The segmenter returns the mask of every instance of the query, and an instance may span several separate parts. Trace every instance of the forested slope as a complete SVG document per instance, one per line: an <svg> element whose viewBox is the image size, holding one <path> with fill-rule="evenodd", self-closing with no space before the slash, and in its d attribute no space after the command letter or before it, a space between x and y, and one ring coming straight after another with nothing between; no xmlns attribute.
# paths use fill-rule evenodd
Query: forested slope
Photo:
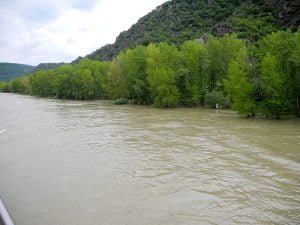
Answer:
<svg viewBox="0 0 300 225"><path fill-rule="evenodd" d="M295 30L299 26L300 18L300 1L268 0L176 0L172 0L163 4L142 18L127 31L122 32L116 39L115 43L107 45L86 56L91 59L102 60L110 60L117 55L122 50L133 47L137 45L147 45L150 43L166 42L178 45L187 40L198 39L204 34L210 33L216 36L221 36L227 33L235 32L241 38L247 39L250 41L255 41L272 32L288 28Z"/></svg>
<svg viewBox="0 0 300 225"><path fill-rule="evenodd" d="M40 64L34 67L33 72L44 70L47 70L54 69L64 64L65 63L40 63Z"/></svg>
<svg viewBox="0 0 300 225"><path fill-rule="evenodd" d="M13 63L0 63L0 81L8 81L16 78L22 75L26 75L31 73L32 72L34 67L29 65Z"/></svg>
<svg viewBox="0 0 300 225"><path fill-rule="evenodd" d="M40 63L39 65L35 66L27 65L23 64L11 63L0 63L0 81L5 82L12 80L21 76L27 75L32 73L35 72L43 70L48 70L56 68L64 64L65 63Z"/></svg>

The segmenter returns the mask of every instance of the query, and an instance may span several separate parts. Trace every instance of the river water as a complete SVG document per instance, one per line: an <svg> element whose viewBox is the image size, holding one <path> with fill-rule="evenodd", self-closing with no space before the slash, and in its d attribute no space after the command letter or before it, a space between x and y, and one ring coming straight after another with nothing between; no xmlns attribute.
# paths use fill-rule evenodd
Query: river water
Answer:
<svg viewBox="0 0 300 225"><path fill-rule="evenodd" d="M300 224L300 121L295 118L281 120L245 119L228 110L217 110L196 108L162 109L133 105L117 106L105 101L65 101L1 93L0 98L0 194L16 225L144 225L241 224Z"/></svg>

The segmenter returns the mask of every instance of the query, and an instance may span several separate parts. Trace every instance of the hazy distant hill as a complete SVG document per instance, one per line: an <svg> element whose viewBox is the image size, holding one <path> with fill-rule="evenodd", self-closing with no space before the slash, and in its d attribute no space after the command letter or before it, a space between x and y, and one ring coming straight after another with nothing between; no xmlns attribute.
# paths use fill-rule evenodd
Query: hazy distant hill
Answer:
<svg viewBox="0 0 300 225"><path fill-rule="evenodd" d="M88 58L100 60L109 60L118 54L121 50L135 46L138 44L146 45L150 43L165 41L169 43L179 44L187 40L200 38L204 33L212 33L217 36L221 36L225 33L236 32L239 37L248 39L254 41L272 32L281 29L290 28L294 30L299 26L300 18L300 0L293 1L283 0L171 0L159 6L153 11L142 18L127 31L122 32L117 38L114 44L107 45L99 49L87 56Z"/></svg>
<svg viewBox="0 0 300 225"><path fill-rule="evenodd" d="M27 75L34 72L41 70L44 70L53 69L63 64L64 63L41 63L37 66L25 65L26 64L8 63L0 63L0 81L10 81L8 80L14 79L20 76Z"/></svg>
<svg viewBox="0 0 300 225"><path fill-rule="evenodd" d="M34 66L22 64L12 63L0 63L0 81L8 81L12 79L16 78L20 76L29 74L33 71L34 67Z"/></svg>
<svg viewBox="0 0 300 225"><path fill-rule="evenodd" d="M65 63L41 63L37 66L35 66L32 72L40 71L41 70L45 70L54 69L64 64Z"/></svg>

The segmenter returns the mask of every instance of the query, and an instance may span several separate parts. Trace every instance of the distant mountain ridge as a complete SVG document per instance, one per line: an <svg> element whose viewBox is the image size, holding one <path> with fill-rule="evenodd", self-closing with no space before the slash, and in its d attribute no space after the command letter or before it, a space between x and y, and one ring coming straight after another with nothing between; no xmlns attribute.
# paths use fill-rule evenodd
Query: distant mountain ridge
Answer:
<svg viewBox="0 0 300 225"><path fill-rule="evenodd" d="M24 64L10 63L0 63L0 81L9 81L16 78L20 76L29 74L33 71L34 67L34 66Z"/></svg>
<svg viewBox="0 0 300 225"><path fill-rule="evenodd" d="M220 37L226 33L236 32L239 37L255 41L264 36L274 31L288 28L295 30L299 27L300 19L300 1L276 0L180 0L171 0L159 6L154 10L143 17L128 30L119 34L114 44L110 44L100 48L87 56L88 58L98 60L110 60L117 55L121 51L127 48L131 48L137 45L147 45L150 43L157 43L163 41L174 44L180 44L187 40L196 39L200 38L203 34L210 33Z"/></svg>
<svg viewBox="0 0 300 225"><path fill-rule="evenodd" d="M34 72L42 70L47 70L54 69L66 63L40 63L39 65L35 66L32 72Z"/></svg>
<svg viewBox="0 0 300 225"><path fill-rule="evenodd" d="M24 64L12 63L6 63L2 62L4 63L0 63L0 81L2 81L6 82L21 76L27 75L37 71L44 70L53 69L65 63L41 63L37 66L33 66Z"/></svg>

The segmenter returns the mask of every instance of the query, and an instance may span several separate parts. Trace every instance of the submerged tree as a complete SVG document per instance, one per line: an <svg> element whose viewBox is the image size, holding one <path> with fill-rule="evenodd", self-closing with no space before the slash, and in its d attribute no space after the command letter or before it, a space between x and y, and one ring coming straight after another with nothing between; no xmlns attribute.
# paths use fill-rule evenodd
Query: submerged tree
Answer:
<svg viewBox="0 0 300 225"><path fill-rule="evenodd" d="M208 85L209 91L214 90L214 89L223 91L223 79L227 77L228 68L231 61L236 59L241 49L245 48L245 42L242 40L237 38L235 34L230 35L226 34L221 38L211 36L205 46L207 50L208 54L209 65L207 69L208 77Z"/></svg>
<svg viewBox="0 0 300 225"><path fill-rule="evenodd" d="M127 72L126 70L127 75L127 79L129 96L128 97L133 100L134 103L139 104L148 104L150 103L149 92L149 85L147 79L147 48L143 46L137 46L136 48L127 50L125 53L125 57Z"/></svg>
<svg viewBox="0 0 300 225"><path fill-rule="evenodd" d="M290 60L292 65L291 78L292 96L293 96L292 100L294 107L296 113L299 118L300 116L300 30L294 34L295 41L294 50L291 56Z"/></svg>
<svg viewBox="0 0 300 225"><path fill-rule="evenodd" d="M207 81L207 75L206 71L208 64L207 56L207 52L205 46L200 44L195 41L187 41L181 45L179 55L180 53L180 59L181 67L178 71L177 82L177 86L179 90L180 94L180 103L184 105L190 106L194 106L200 104L201 97L203 98L206 91Z"/></svg>
<svg viewBox="0 0 300 225"><path fill-rule="evenodd" d="M257 57L260 64L260 69L261 77L264 82L263 90L265 94L263 107L263 111L269 113L278 117L282 114L288 114L293 111L297 97L298 76L297 67L297 46L299 46L296 40L297 33L292 33L289 31L281 31L267 36L258 42Z"/></svg>
<svg viewBox="0 0 300 225"><path fill-rule="evenodd" d="M289 100L286 95L286 90L285 86L286 84L285 80L285 75L281 72L279 68L279 64L275 57L268 54L263 58L261 65L261 77L263 82L263 86L265 97L263 104L263 108L266 114L275 115L278 119L284 112L288 111L289 105Z"/></svg>
<svg viewBox="0 0 300 225"><path fill-rule="evenodd" d="M177 70L179 63L179 56L177 48L175 46L171 46L165 43L161 43L158 45L154 45L152 44L148 46L147 72L147 77L150 87L150 92L152 100L155 106L160 107L174 107L178 104L179 100L179 94L178 90L176 86L176 80Z"/></svg>
<svg viewBox="0 0 300 225"><path fill-rule="evenodd" d="M232 107L240 113L243 114L247 114L248 116L253 115L256 113L258 106L253 97L255 93L256 89L255 85L252 81L251 72L251 65L248 61L248 55L246 49L242 49L244 50L239 51L239 54L237 58L229 64L228 74L228 78L224 82L225 90L232 102Z"/></svg>

